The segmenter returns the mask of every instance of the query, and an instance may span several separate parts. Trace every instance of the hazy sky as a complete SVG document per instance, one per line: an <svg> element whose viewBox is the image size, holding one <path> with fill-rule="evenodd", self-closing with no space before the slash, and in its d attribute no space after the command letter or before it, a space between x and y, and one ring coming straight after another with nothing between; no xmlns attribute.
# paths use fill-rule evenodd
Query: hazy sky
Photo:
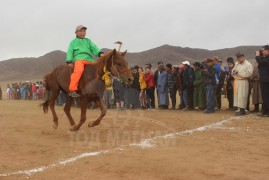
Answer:
<svg viewBox="0 0 269 180"><path fill-rule="evenodd" d="M1 24L0 29L0 60L4 60L17 57L37 57L54 50L59 50L66 51L69 43L75 36L74 31L77 25L82 24L88 27L87 33L87 37L91 38L100 48L115 48L114 42L120 40L124 43L123 49L128 49L129 52L138 52L150 49L166 44L185 47L212 49L216 49L232 47L243 45L263 45L269 43L269 36L268 9L269 5L268 0L1 0L0 5L0 20Z"/></svg>

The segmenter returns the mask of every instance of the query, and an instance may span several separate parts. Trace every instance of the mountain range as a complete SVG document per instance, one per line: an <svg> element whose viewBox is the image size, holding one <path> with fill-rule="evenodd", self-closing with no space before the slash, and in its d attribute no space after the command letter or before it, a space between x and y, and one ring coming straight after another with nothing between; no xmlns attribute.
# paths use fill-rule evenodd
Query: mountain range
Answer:
<svg viewBox="0 0 269 180"><path fill-rule="evenodd" d="M235 55L238 51L244 53L246 58L252 62L255 57L255 51L262 47L260 46L241 46L233 48L229 48L217 50L210 50L185 47L185 48L176 46L165 45L152 49L146 51L133 53L129 52L127 53L126 58L130 66L138 65L143 67L147 63L151 63L155 70L158 61L163 61L165 64L170 63L173 65L179 65L183 61L187 60L191 62L200 61L213 56L218 56L226 65L226 59L229 57L233 57L235 60ZM66 53L62 51L57 50L48 53L42 56L35 58L15 58L7 60L0 61L0 73L1 71L0 81L20 81L29 80L42 79L44 75L52 71L56 67L61 64L65 64L65 59ZM102 49L106 52L110 49Z"/></svg>

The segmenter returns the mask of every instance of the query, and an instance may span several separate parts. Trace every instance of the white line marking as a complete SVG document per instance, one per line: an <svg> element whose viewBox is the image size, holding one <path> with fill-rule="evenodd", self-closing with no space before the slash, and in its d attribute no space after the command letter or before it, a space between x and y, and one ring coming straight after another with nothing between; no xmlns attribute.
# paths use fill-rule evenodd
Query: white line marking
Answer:
<svg viewBox="0 0 269 180"><path fill-rule="evenodd" d="M97 156L103 154L111 153L117 151L121 151L131 147L136 147L144 149L145 148L151 148L155 146L156 142L156 140L161 139L171 138L175 138L176 136L185 135L191 134L195 132L201 132L210 129L214 129L218 128L222 126L226 123L230 122L233 120L238 120L247 117L251 116L249 115L247 116L233 117L217 122L211 124L188 130L181 131L164 135L160 136L156 136L152 138L148 139L142 139L140 143L134 143L127 145L123 145L114 149L110 150L102 150L94 152L89 152L83 153L77 156L75 156L71 158L51 164L47 166L43 166L28 170L20 170L16 172L10 173L4 173L0 174L0 177L3 176L19 175L20 174L32 175L36 173L41 172L45 170L64 165L77 161L80 159L92 156Z"/></svg>

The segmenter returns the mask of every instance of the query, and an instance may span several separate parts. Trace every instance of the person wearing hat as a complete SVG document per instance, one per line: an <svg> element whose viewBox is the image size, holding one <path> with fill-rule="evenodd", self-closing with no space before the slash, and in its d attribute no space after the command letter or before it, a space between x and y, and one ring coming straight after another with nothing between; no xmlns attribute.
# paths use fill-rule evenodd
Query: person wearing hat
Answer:
<svg viewBox="0 0 269 180"><path fill-rule="evenodd" d="M259 74L261 90L263 102L263 106L264 106L262 114L259 114L259 116L264 117L269 117L269 45L265 45L262 49L262 55L260 51L256 51L256 60L258 64Z"/></svg>
<svg viewBox="0 0 269 180"><path fill-rule="evenodd" d="M204 69L203 67L203 82L205 86L206 92L206 97L207 107L204 113L208 114L213 113L214 113L215 110L214 105L214 87L216 84L216 80L215 75L216 77L216 71L213 62L213 60L209 58L210 59L206 59L205 63L206 65Z"/></svg>
<svg viewBox="0 0 269 180"><path fill-rule="evenodd" d="M237 61L232 71L232 75L235 79L234 84L234 106L239 108L239 112L236 112L235 115L238 116L245 115L245 109L246 109L249 97L249 79L253 72L253 68L250 62L246 60L244 54L240 52L236 53Z"/></svg>
<svg viewBox="0 0 269 180"><path fill-rule="evenodd" d="M229 108L225 110L235 111L237 109L234 106L233 102L234 96L234 91L233 87L234 81L234 77L232 75L232 71L234 67L234 59L232 57L228 57L227 60L228 65L227 66L228 68L226 74L226 86L228 105L229 103L228 107Z"/></svg>
<svg viewBox="0 0 269 180"><path fill-rule="evenodd" d="M172 104L172 110L175 110L176 102L176 94L177 90L176 85L176 75L172 70L172 66L171 64L167 64L166 67L167 76L167 80L168 90Z"/></svg>
<svg viewBox="0 0 269 180"><path fill-rule="evenodd" d="M160 73L159 77L158 78L157 87L158 97L159 109L167 109L169 104L168 93L167 78L167 74L163 65L159 65L158 70Z"/></svg>
<svg viewBox="0 0 269 180"><path fill-rule="evenodd" d="M187 110L193 110L193 93L194 89L193 85L194 77L194 70L191 66L190 68L190 63L189 61L185 61L181 63L185 66L183 73L183 86L184 84L183 96L184 102L187 106Z"/></svg>
<svg viewBox="0 0 269 180"><path fill-rule="evenodd" d="M194 108L197 107L198 107L198 110L204 110L206 109L205 96L205 90L203 81L202 70L202 66L199 62L195 62L193 65L193 67L195 74L195 78L193 83L194 87L194 95L193 100Z"/></svg>
<svg viewBox="0 0 269 180"><path fill-rule="evenodd" d="M80 95L76 92L78 89L78 84L84 70L85 65L93 63L94 61L92 54L97 57L103 56L104 53L98 48L93 41L85 37L86 33L87 27L86 27L82 25L78 25L75 30L76 38L71 41L68 48L66 58L66 63L70 65L69 66L73 67L74 65L74 70L72 74L71 73L71 78L69 88L69 92L70 90L69 96L75 97L79 97Z"/></svg>

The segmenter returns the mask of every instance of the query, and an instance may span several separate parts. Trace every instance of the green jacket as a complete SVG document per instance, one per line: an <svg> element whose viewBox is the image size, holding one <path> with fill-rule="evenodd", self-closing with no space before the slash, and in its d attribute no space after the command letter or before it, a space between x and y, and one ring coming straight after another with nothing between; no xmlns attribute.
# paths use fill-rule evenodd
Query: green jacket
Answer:
<svg viewBox="0 0 269 180"><path fill-rule="evenodd" d="M69 45L66 58L66 61L69 61L74 62L78 60L86 60L92 62L94 62L94 60L92 56L92 54L97 57L99 57L101 52L101 51L90 39L86 38L81 38L75 37L77 38L73 39Z"/></svg>
<svg viewBox="0 0 269 180"><path fill-rule="evenodd" d="M202 71L201 69L197 69L196 71L195 69L195 79L193 83L194 86L199 86L203 84L203 80Z"/></svg>

